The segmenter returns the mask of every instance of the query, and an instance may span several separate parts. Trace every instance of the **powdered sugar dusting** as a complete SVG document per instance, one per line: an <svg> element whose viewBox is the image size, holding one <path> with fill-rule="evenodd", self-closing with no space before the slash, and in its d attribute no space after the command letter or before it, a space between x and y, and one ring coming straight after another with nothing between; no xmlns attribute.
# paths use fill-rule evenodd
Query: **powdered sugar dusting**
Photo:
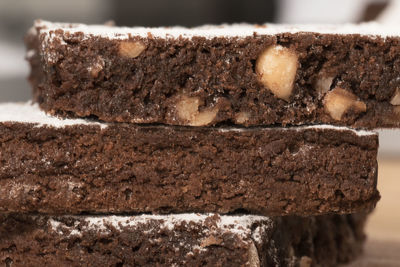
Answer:
<svg viewBox="0 0 400 267"><path fill-rule="evenodd" d="M274 223L272 218L253 215L232 216L228 215L188 213L184 214L156 215L122 216L66 216L50 217L47 219L48 231L55 233L65 240L78 237L82 240L86 239L86 234L94 235L101 239L104 236L118 238L117 230L126 234L138 235L142 238L145 238L151 245L158 246L163 242L167 242L170 249L179 254L180 253L189 257L202 257L202 254L215 246L230 247L225 242L236 242L232 245L242 248L247 247L248 259L249 266L259 266L259 254L258 247L268 245L268 248L274 247L273 240L269 238L269 232L273 231ZM188 237L184 231L188 231L191 237ZM171 261L169 265L174 266L175 263ZM229 237L229 241L226 241L225 237ZM164 231L166 229L170 230L168 232ZM181 264L185 264L184 260Z"/></svg>
<svg viewBox="0 0 400 267"><path fill-rule="evenodd" d="M322 130L329 129L327 130L346 131L350 131L357 135L358 136L365 136L376 135L378 134L374 131L365 130L359 129L357 130L349 127L343 126L339 126L324 124L320 124L322 125L314 125L297 127L297 130L308 129L318 129Z"/></svg>
<svg viewBox="0 0 400 267"><path fill-rule="evenodd" d="M156 215L121 216L112 215L110 216L71 216L69 217L77 219L75 227L67 226L59 221L55 218L51 218L49 222L52 229L61 235L65 230L71 234L81 235L81 231L90 231L107 232L113 229L121 231L125 228L135 228L140 225L147 224L155 220L160 229L167 229L171 231L183 223L193 223L197 225L201 225L206 226L206 220L211 219L216 221L215 230L213 227L207 226L204 234L208 234L214 230L225 231L229 232L244 238L253 238L254 242L261 243L264 235L272 226L273 222L269 217L250 215L233 216L229 215L201 214L189 213L184 214ZM253 235L251 229L254 224L258 225ZM78 229L78 222L83 220L85 223Z"/></svg>
<svg viewBox="0 0 400 267"><path fill-rule="evenodd" d="M106 128L108 124L104 123L100 123L82 119L64 119L53 116L47 115L44 111L40 110L39 106L30 102L24 103L4 103L0 104L0 122L8 122L31 123L36 124L37 127L45 126L49 126L57 128L74 125L98 125L102 128Z"/></svg>
<svg viewBox="0 0 400 267"><path fill-rule="evenodd" d="M126 27L115 27L103 25L92 25L61 23L55 23L47 21L37 20L34 27L41 28L41 33L46 33L53 32L58 29L62 29L66 32L73 33L81 32L86 36L97 36L112 39L126 39L133 36L145 38L150 35L157 38L191 38L196 36L208 38L221 37L239 37L243 38L254 34L263 35L273 35L283 33L296 33L307 32L327 34L355 34L384 37L400 35L400 28L395 25L384 25L374 22L358 24L326 25L315 25L311 24L299 25L284 25L274 24L254 25L250 24L214 25L206 25L194 28L174 27L161 27L157 28L135 27L130 28Z"/></svg>
<svg viewBox="0 0 400 267"><path fill-rule="evenodd" d="M106 230L108 225L112 225L114 228L119 229L126 227L134 227L135 225L147 223L150 220L162 221L161 228L165 228L172 231L176 225L185 222L204 223L205 220L214 214L206 214L188 213L186 214L156 215L123 216L98 216L86 217L85 220L88 224L88 228L100 230ZM268 217L249 215L237 216L221 215L217 224L218 228L232 228L231 230L240 232L257 222L271 221Z"/></svg>
<svg viewBox="0 0 400 267"><path fill-rule="evenodd" d="M270 130L277 129L275 130L296 131L301 131L309 129L322 130L331 130L341 132L351 132L357 135L358 136L367 136L376 135L378 134L374 131L365 130L359 129L355 129L345 126L339 126L323 124L320 124L316 125L297 126L279 127L273 127L275 126L263 127L241 128L227 127L218 129L219 132L225 132L234 131L239 132L259 130Z"/></svg>
<svg viewBox="0 0 400 267"><path fill-rule="evenodd" d="M60 230L61 222L55 220L51 218L50 220L49 218L49 222L53 231L55 231L60 234L64 234L63 233L61 229Z"/></svg>
<svg viewBox="0 0 400 267"><path fill-rule="evenodd" d="M69 227L62 223L52 218L50 218L49 221L48 221L53 231L55 231L59 234L61 235L65 235L67 231L69 233L68 236L72 236L76 235L80 236L81 234L81 232L77 229L72 228L74 227ZM75 226L77 226L76 224Z"/></svg>

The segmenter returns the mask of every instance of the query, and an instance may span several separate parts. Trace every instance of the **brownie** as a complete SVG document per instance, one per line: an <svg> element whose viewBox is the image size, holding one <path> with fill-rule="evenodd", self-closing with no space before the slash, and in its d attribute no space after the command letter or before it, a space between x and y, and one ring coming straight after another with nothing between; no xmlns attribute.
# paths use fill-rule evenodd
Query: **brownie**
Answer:
<svg viewBox="0 0 400 267"><path fill-rule="evenodd" d="M378 135L373 132L326 125L287 128L275 127L229 128L140 125L121 123L103 123L80 119L61 119L47 115L34 104L0 104L0 212L38 212L51 214L106 213L132 213L149 212L154 213L211 212L226 213L239 212L271 216L276 215L315 215L333 212L346 213L368 210L374 207L379 198L377 187L377 163Z"/></svg>
<svg viewBox="0 0 400 267"><path fill-rule="evenodd" d="M243 24L199 27L190 29L177 27L167 28L122 28L106 26L93 26L36 21L34 26L27 35L28 58L32 68L30 80L34 90L34 98L46 112L66 116L95 117L108 122L153 123L193 126L215 125L219 124L253 126L267 125L330 124L350 126L357 128L400 127L400 32L397 27L381 26L374 23L367 24L320 27L316 26L248 25Z"/></svg>
<svg viewBox="0 0 400 267"><path fill-rule="evenodd" d="M36 216L22 215L2 216L0 227L0 261L7 266L181 266L299 266L303 267L314 266L332 266L352 260L361 252L364 239L363 229L366 216L362 214L344 215L326 215L310 217L289 216L277 218L246 215L189 214L159 216L155 215L125 216Z"/></svg>

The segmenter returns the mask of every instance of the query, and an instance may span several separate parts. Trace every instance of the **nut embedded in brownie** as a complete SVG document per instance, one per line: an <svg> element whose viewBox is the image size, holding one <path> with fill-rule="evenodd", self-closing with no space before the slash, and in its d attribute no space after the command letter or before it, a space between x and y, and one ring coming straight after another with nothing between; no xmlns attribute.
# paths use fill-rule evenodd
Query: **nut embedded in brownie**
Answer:
<svg viewBox="0 0 400 267"><path fill-rule="evenodd" d="M250 25L244 24L200 27L191 29L175 27L169 28L125 28L36 21L26 39L32 71L30 77L35 99L44 110L53 114L78 117L93 116L108 122L153 123L196 126L215 125L221 123L249 126L315 124L327 123L362 128L400 127L400 79L400 32L397 28L383 27L373 23L348 26L316 26Z"/></svg>

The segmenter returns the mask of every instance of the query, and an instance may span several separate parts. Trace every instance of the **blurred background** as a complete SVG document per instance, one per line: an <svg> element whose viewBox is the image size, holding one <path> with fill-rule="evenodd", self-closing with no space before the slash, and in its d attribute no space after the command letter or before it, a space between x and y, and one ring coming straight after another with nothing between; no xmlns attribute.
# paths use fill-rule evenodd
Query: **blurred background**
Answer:
<svg viewBox="0 0 400 267"><path fill-rule="evenodd" d="M25 51L23 41L24 34L32 24L33 20L39 18L47 20L63 22L78 22L94 24L101 24L112 19L119 26L166 26L173 25L192 26L204 24L213 24L239 22L260 23L270 22L285 23L351 23L376 20L382 23L396 23L400 25L400 0L254 0L113 0L70 0L66 1L40 0L21 1L15 0L0 0L0 102L11 101L24 101L30 98L30 88L27 83L26 79L29 69L24 59ZM383 197L368 225L369 238L376 241L368 243L366 256L369 261L384 257L391 264L375 265L373 266L400 266L400 214L398 206L400 190L400 131L386 130L380 132L379 173L379 188Z"/></svg>

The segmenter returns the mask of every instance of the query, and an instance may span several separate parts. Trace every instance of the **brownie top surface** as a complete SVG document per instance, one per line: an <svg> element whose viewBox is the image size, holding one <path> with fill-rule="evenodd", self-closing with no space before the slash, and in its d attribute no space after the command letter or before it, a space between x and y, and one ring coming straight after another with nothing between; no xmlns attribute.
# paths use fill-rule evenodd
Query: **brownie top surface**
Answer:
<svg viewBox="0 0 400 267"><path fill-rule="evenodd" d="M59 23L40 20L36 20L32 29L31 33L36 34L35 28L40 28L40 33L49 33L59 29L69 33L76 33L81 32L86 35L91 36L98 36L111 39L127 39L130 37L137 36L145 38L183 38L202 37L206 38L225 37L229 38L236 37L246 37L256 35L272 35L284 33L308 33L331 34L347 35L348 34L359 34L374 37L374 36L387 37L400 35L400 28L396 26L384 25L374 22L355 24L323 25L308 24L300 25L276 24L268 24L258 25L241 23L239 24L205 25L192 28L178 27L180 26L151 28L143 27L117 27L105 25L90 25L71 23Z"/></svg>
<svg viewBox="0 0 400 267"><path fill-rule="evenodd" d="M0 123L6 122L25 123L32 123L37 125L35 126L49 126L57 128L61 128L66 126L83 125L88 125L99 126L103 128L109 127L110 123L102 123L87 119L68 119L55 116L51 116L47 114L39 108L38 104L34 104L30 101L23 103L0 103ZM354 133L359 136L364 136L377 135L376 131L362 130L358 129L358 130L343 126L338 126L322 124L320 125L308 125L302 126L280 127L253 127L249 128L223 127L215 128L219 131L248 131L264 129L266 130L270 129L289 130L293 130L298 131L308 129L324 129L338 131L338 132L345 131L349 131ZM164 126L167 127L174 127L172 126ZM193 127L195 130L197 127Z"/></svg>

